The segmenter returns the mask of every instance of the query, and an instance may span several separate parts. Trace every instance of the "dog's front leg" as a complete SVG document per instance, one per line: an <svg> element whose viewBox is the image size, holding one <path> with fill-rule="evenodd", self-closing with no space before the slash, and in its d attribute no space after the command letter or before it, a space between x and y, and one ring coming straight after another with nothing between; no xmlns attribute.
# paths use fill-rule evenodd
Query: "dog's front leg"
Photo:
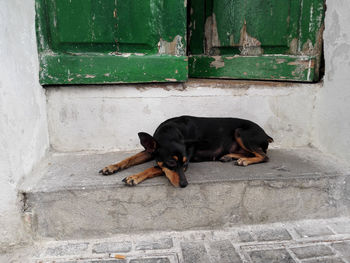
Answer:
<svg viewBox="0 0 350 263"><path fill-rule="evenodd" d="M136 154L120 162L108 166L99 171L99 173L101 173L104 175L110 175L124 169L126 169L130 167L135 165L144 163L153 159L153 158L152 154L146 151L142 151L142 152Z"/></svg>
<svg viewBox="0 0 350 263"><path fill-rule="evenodd" d="M163 173L161 168L157 166L151 168L149 168L142 172L137 174L133 175L127 177L122 180L125 184L129 186L133 186L138 184L143 181L149 178L151 178L162 175Z"/></svg>

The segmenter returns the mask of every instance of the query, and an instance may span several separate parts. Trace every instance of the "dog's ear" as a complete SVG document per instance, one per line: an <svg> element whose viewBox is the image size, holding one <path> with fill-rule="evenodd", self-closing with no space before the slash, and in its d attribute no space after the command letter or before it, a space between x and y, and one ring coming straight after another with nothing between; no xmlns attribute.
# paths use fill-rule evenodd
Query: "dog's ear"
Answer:
<svg viewBox="0 0 350 263"><path fill-rule="evenodd" d="M157 143L153 137L147 133L143 132L138 133L138 137L139 135L141 145L144 147L147 152L152 153L156 150L157 146Z"/></svg>

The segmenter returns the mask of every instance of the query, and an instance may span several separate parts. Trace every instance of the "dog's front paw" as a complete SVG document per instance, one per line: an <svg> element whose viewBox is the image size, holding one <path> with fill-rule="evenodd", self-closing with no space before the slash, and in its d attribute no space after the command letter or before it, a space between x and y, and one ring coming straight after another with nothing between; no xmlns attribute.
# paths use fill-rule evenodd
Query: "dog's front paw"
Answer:
<svg viewBox="0 0 350 263"><path fill-rule="evenodd" d="M243 167L248 166L249 162L248 164L248 161L242 158L240 160L239 158L236 162L236 165L241 166L245 166Z"/></svg>
<svg viewBox="0 0 350 263"><path fill-rule="evenodd" d="M137 177L135 176L129 176L125 178L122 181L128 186L134 186L138 184Z"/></svg>
<svg viewBox="0 0 350 263"><path fill-rule="evenodd" d="M115 165L110 165L100 170L99 173L101 173L103 175L110 175L115 173L119 171L120 169L121 168Z"/></svg>
<svg viewBox="0 0 350 263"><path fill-rule="evenodd" d="M219 159L221 162L229 162L233 160L233 158L229 156L225 155L223 156Z"/></svg>

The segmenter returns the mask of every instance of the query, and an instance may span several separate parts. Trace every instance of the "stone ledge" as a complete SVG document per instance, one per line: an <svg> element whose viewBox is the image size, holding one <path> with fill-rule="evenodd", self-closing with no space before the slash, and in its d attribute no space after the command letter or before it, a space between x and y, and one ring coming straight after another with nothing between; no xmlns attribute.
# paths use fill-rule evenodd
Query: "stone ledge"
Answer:
<svg viewBox="0 0 350 263"><path fill-rule="evenodd" d="M283 181L291 181L295 179L320 179L350 174L350 171L345 168L334 159L311 148L296 148L294 149L270 149L268 153L270 161L266 163L258 164L245 167L236 166L233 162L224 163L216 162L190 163L186 176L190 184L222 183L227 182L252 181L252 182L261 180L270 181L272 186L274 180ZM130 175L137 173L156 164L154 161L139 165L109 176L103 176L97 172L102 168L110 164L115 163L136 153L135 151L125 151L100 154L101 153L52 153L39 170L24 182L20 188L22 192L30 193L39 192L51 192L71 190L79 190L122 187L125 188L122 179ZM135 189L142 187L148 187L158 185L171 186L166 177L159 177L147 180L136 186Z"/></svg>
<svg viewBox="0 0 350 263"><path fill-rule="evenodd" d="M189 185L183 189L173 187L165 177L150 179L134 187L127 187L120 181L125 177L153 165L149 163L137 166L111 176L100 176L97 171L106 165L113 163L128 156L133 153L123 152L100 154L52 154L38 174L23 184L22 191L25 198L24 210L33 232L39 236L59 239L106 236L118 233L161 230L183 230L207 228L216 228L235 225L305 219L325 218L349 215L348 197L349 173L335 161L313 149L302 148L290 150L273 149L269 152L270 162L246 167L239 167L231 163L212 162L191 164L187 173Z"/></svg>

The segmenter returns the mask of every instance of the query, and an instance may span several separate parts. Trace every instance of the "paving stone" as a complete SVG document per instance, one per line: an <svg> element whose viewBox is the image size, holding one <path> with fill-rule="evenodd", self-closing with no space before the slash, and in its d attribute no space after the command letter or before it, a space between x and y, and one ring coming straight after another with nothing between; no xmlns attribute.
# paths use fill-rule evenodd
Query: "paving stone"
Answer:
<svg viewBox="0 0 350 263"><path fill-rule="evenodd" d="M208 255L205 247L203 242L181 242L181 246L184 262L185 263L210 263Z"/></svg>
<svg viewBox="0 0 350 263"><path fill-rule="evenodd" d="M293 252L298 258L299 259L306 259L318 257L323 256L329 256L334 255L333 251L328 246L322 245L317 245L315 246L310 246L294 248L291 249Z"/></svg>
<svg viewBox="0 0 350 263"><path fill-rule="evenodd" d="M291 240L292 238L291 236L286 229L282 229L282 228L280 229L269 229L256 232L257 240L260 241L276 241Z"/></svg>
<svg viewBox="0 0 350 263"><path fill-rule="evenodd" d="M130 251L132 246L131 242L102 242L104 243L100 243L94 244L92 251L94 253L99 253L97 254L104 253L113 253L128 252Z"/></svg>
<svg viewBox="0 0 350 263"><path fill-rule="evenodd" d="M239 231L238 233L239 241L242 242L253 242L254 240L250 233L246 231Z"/></svg>
<svg viewBox="0 0 350 263"><path fill-rule="evenodd" d="M133 259L128 262L130 263L170 263L170 260L167 258L148 258L146 259Z"/></svg>
<svg viewBox="0 0 350 263"><path fill-rule="evenodd" d="M284 249L279 249L275 250L267 250L255 251L249 252L249 255L253 263L295 263L295 262L288 252Z"/></svg>
<svg viewBox="0 0 350 263"><path fill-rule="evenodd" d="M330 224L330 227L338 234L350 234L350 223L348 222L338 222Z"/></svg>
<svg viewBox="0 0 350 263"><path fill-rule="evenodd" d="M315 237L320 236L331 235L335 234L326 226L320 225L313 226L315 225L310 225L308 226L304 226L295 228L296 232L301 236L299 237Z"/></svg>
<svg viewBox="0 0 350 263"><path fill-rule="evenodd" d="M348 241L344 242L342 242L333 244L332 247L338 251L342 256L342 258L343 258L350 261L350 242Z"/></svg>
<svg viewBox="0 0 350 263"><path fill-rule="evenodd" d="M240 257L229 240L224 240L220 241L214 241L209 243L210 250L211 260L212 263L241 263L242 261Z"/></svg>
<svg viewBox="0 0 350 263"><path fill-rule="evenodd" d="M49 256L56 256L71 255L75 255L80 254L86 251L87 251L88 245L87 241L83 243L70 243L54 247L50 247L46 250L45 254Z"/></svg>
<svg viewBox="0 0 350 263"><path fill-rule="evenodd" d="M303 260L302 263L345 263L345 261L344 261L340 258L319 258L319 259Z"/></svg>
<svg viewBox="0 0 350 263"><path fill-rule="evenodd" d="M150 250L165 249L169 249L173 247L173 240L170 238L165 238L154 241L142 241L136 244L135 250Z"/></svg>

